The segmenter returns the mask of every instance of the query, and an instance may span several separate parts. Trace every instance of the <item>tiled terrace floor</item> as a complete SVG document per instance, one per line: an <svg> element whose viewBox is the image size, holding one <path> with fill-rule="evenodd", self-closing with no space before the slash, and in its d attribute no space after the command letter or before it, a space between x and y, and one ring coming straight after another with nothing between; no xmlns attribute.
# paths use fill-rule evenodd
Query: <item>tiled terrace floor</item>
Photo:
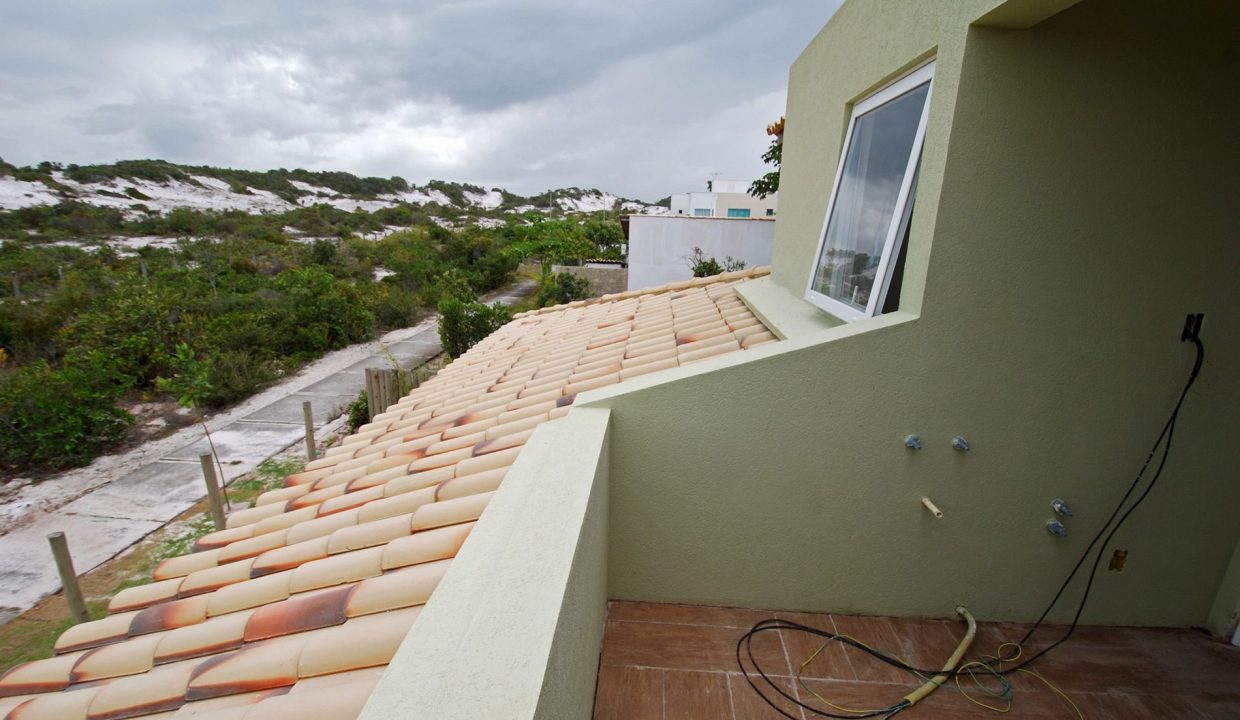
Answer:
<svg viewBox="0 0 1240 720"><path fill-rule="evenodd" d="M605 632L594 715L596 720L761 720L782 718L759 698L736 667L735 649L738 638L758 620L777 617L850 636L926 667L941 667L963 634L963 622L805 614L612 601ZM1071 640L1044 657L1033 668L1066 693L1088 720L1240 719L1240 649L1188 630L1080 627ZM920 682L854 649L834 644L807 666L802 676L808 686L837 705L856 708L888 706L902 697ZM1041 681L1018 673L1011 680L1015 692L1011 710L1004 715L970 704L951 682L920 703L898 715L898 720L998 718L1076 719L1077 714ZM793 671L822 644L809 635L781 631L756 635L752 648L760 665L809 705L818 702L794 685ZM982 623L968 658L994 653L1001 642L1019 640L1028 626ZM1034 651L1064 628L1048 626L1031 644ZM820 716L785 705L792 717L812 719Z"/></svg>

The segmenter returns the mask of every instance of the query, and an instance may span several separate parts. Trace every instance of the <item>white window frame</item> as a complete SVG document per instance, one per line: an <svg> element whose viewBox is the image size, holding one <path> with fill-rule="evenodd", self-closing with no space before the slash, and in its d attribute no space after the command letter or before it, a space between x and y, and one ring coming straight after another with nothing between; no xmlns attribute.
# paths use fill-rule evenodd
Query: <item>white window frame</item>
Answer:
<svg viewBox="0 0 1240 720"><path fill-rule="evenodd" d="M853 322L876 314L881 311L889 288L899 242L909 221L909 200L923 149L930 105L932 101L935 61L931 60L855 104L850 117L844 144L840 154L835 180L814 256L806 287L805 300L846 322ZM855 119L928 82L929 86L902 183L892 215L875 278L876 286L870 295L866 309L860 310L815 290L813 286L818 271L830 221L842 180L842 174L852 140Z"/></svg>

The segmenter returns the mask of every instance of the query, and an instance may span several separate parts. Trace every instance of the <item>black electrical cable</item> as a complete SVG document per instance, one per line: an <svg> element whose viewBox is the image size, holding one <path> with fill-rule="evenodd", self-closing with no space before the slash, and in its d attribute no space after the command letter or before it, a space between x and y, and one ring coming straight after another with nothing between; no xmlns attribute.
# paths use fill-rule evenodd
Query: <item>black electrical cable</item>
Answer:
<svg viewBox="0 0 1240 720"><path fill-rule="evenodd" d="M1195 344L1196 356L1194 366L1168 420L1165 424L1138 473L1104 525L1094 537L1046 609L1020 642L1022 646L1032 638L1061 597L1100 538L1106 533L1105 539L1099 546L1086 585L1072 622L1064 636L1017 665L1008 669L1008 673L1026 667L1071 637L1076 629L1090 594L1102 556L1114 536L1136 509L1143 503L1159 480L1168 459L1179 414L1190 389L1198 378L1205 356L1204 345L1195 332L1190 339ZM1112 527L1111 524L1139 484L1161 444L1163 445L1163 452L1154 474L1141 494Z"/></svg>
<svg viewBox="0 0 1240 720"><path fill-rule="evenodd" d="M1205 348L1196 331L1185 340L1191 340L1197 350L1193 369L1173 409L1135 478L1104 524L1096 534L1035 624L1018 644L1024 646L1040 628L1094 549L1098 546L1088 579L1072 622L1064 636L1017 665L1002 670L1004 675L1025 668L1070 638L1075 631L1088 600L1102 556L1117 532L1149 495L1160 478L1168 458L1180 410L1204 363ZM738 640L736 651L737 663L747 682L768 705L787 718L795 718L778 706L757 687L741 660L741 647L745 644L752 667L778 694L791 703L820 716L834 718L892 717L908 707L909 703L903 700L893 705L861 714L837 715L806 705L783 691L764 672L753 657L751 646L752 637L760 632L786 630L802 632L846 644L863 651L896 668L921 675L956 677L970 672L965 670L920 669L888 656L880 651L843 636L785 620L766 620L758 622ZM1125 504L1136 490L1161 445L1162 454L1153 476L1135 501L1121 514Z"/></svg>

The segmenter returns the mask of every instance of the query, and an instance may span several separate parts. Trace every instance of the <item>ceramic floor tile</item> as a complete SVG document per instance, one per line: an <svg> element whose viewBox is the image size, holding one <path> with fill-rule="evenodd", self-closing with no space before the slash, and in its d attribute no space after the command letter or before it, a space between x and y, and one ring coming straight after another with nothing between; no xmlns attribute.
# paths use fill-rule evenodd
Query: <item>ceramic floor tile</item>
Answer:
<svg viewBox="0 0 1240 720"><path fill-rule="evenodd" d="M800 631L792 630L781 630L792 672L794 676L802 665L801 673L803 677L823 679L856 680L856 676L843 643ZM838 632L831 616L826 614L788 613L777 613L778 618L832 633Z"/></svg>
<svg viewBox="0 0 1240 720"><path fill-rule="evenodd" d="M914 666L929 669L940 669L955 651L966 632L966 625L960 621L954 622L935 620L919 620L889 619L900 641L899 651L904 661Z"/></svg>
<svg viewBox="0 0 1240 720"><path fill-rule="evenodd" d="M1101 691L1171 695L1185 690L1174 679L1157 671L1158 663L1154 653L1140 645L1130 631L1122 628L1081 628L1074 636L1039 659L1032 667L1065 692L1096 692Z"/></svg>
<svg viewBox="0 0 1240 720"><path fill-rule="evenodd" d="M1203 717L1188 699L1178 695L1155 695L1109 692L1111 693L1070 693L1069 696L1088 720L1199 720Z"/></svg>
<svg viewBox="0 0 1240 720"><path fill-rule="evenodd" d="M1082 627L1068 640L1032 666L1067 693L1089 720L1109 720L1240 718L1240 649L1189 630ZM667 700L668 676L678 697L668 706L681 718L715 717L718 686L712 674L725 678L735 718L784 718L760 698L735 666L735 643L752 622L769 614L758 611L636 603L611 604L600 676L600 703L613 692L606 686L609 677L623 677L627 687L636 687L635 672L655 673L666 667L660 697ZM939 667L957 646L964 627L958 621L778 613L778 617L846 635L927 668ZM897 702L922 681L854 649L840 645L829 648L806 667L804 684L833 703L852 709L883 707ZM759 634L753 644L755 657L779 688L824 711L837 712L797 686L790 675L822 642L809 634L782 631ZM1007 676L1013 690L1012 707L1001 717L1046 720L1077 717L1074 711L1049 687L1031 674L1015 673ZM968 700L951 680L943 687L900 715L900 720L968 720L1001 716ZM967 659L996 654L1001 643L1020 641L1030 626L1004 623L982 623ZM1025 649L1027 658L1062 635L1064 626L1045 626ZM795 718L820 717L780 698L772 689L759 681L760 688ZM1004 703L975 689L967 678L960 684L976 700L1002 707ZM697 708L681 700L698 693ZM617 676L617 665L650 666L628 669ZM644 692L651 693L648 674Z"/></svg>
<svg viewBox="0 0 1240 720"><path fill-rule="evenodd" d="M663 720L663 670L647 668L627 667L604 667L599 670L594 716L595 720Z"/></svg>
<svg viewBox="0 0 1240 720"><path fill-rule="evenodd" d="M720 672L670 671L665 671L663 678L664 720L729 720L733 719L732 703L727 674Z"/></svg>
<svg viewBox="0 0 1240 720"><path fill-rule="evenodd" d="M892 656L903 654L903 645L894 628L886 617L832 616L838 632ZM890 665L857 648L845 647L845 654L858 680L869 682L891 683L905 685L916 685L915 679L911 682L909 674Z"/></svg>
<svg viewBox="0 0 1240 720"><path fill-rule="evenodd" d="M613 601L609 604L608 619L621 620L717 626L748 629L759 621L773 617L772 613L758 610L657 603Z"/></svg>
<svg viewBox="0 0 1240 720"><path fill-rule="evenodd" d="M1187 698L1191 705L1207 720L1233 720L1240 717L1240 700L1221 699L1216 697L1196 695Z"/></svg>
<svg viewBox="0 0 1240 720"><path fill-rule="evenodd" d="M896 703L908 692L909 688L895 684L814 679L803 679L804 687L798 693L804 704L820 711L838 714L847 714L859 711L873 710L890 706ZM806 717L821 717L807 710Z"/></svg>
<svg viewBox="0 0 1240 720"><path fill-rule="evenodd" d="M1197 631L1159 629L1136 629L1130 631L1151 657L1157 672L1179 688L1177 692L1193 695L1213 694L1229 701L1240 702L1240 648Z"/></svg>
<svg viewBox="0 0 1240 720"><path fill-rule="evenodd" d="M736 672L736 644L743 631L735 628L615 621L608 621L605 630L602 659L602 665L631 665L686 670ZM753 655L766 672L787 675L789 671L782 646L773 632L766 637L757 637L752 646Z"/></svg>
<svg viewBox="0 0 1240 720"><path fill-rule="evenodd" d="M758 689L754 689L741 673L733 673L728 676L731 688L733 709L737 720L781 720L787 717L774 710L763 697L767 698L778 707L795 718L805 718L800 708L781 697L776 691L765 684L759 676L751 678ZM771 678L785 694L798 697L790 677Z"/></svg>

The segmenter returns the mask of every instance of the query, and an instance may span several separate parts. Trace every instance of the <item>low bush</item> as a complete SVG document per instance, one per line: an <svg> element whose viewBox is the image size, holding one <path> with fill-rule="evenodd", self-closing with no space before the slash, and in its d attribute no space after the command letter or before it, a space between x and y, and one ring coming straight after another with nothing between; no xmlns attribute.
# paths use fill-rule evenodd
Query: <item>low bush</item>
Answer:
<svg viewBox="0 0 1240 720"><path fill-rule="evenodd" d="M475 302L465 302L453 297L439 302L439 334L444 352L450 357L457 358L464 354L468 349L491 333L511 320L512 314L510 310L498 302L490 306Z"/></svg>
<svg viewBox="0 0 1240 720"><path fill-rule="evenodd" d="M589 280L583 277L578 277L566 272L562 272L545 278L541 283L537 297L537 307L546 307L561 304L592 297L592 290Z"/></svg>
<svg viewBox="0 0 1240 720"><path fill-rule="evenodd" d="M702 248L694 246L690 255L684 258L692 271L694 277L710 277L727 272L744 269L746 265L745 261L735 259L730 256L726 257L724 262L720 263L716 258L706 256Z"/></svg>
<svg viewBox="0 0 1240 720"><path fill-rule="evenodd" d="M123 377L111 363L98 354L91 355L61 369L54 369L44 361L38 361L0 376L0 464L21 469L57 470L86 464L102 450L122 440L134 418L116 405L116 399L127 387Z"/></svg>
<svg viewBox="0 0 1240 720"><path fill-rule="evenodd" d="M347 415L347 422L350 433L355 433L361 427L370 421L369 414L369 404L368 395L365 389L361 389L354 400L348 404L346 409Z"/></svg>

